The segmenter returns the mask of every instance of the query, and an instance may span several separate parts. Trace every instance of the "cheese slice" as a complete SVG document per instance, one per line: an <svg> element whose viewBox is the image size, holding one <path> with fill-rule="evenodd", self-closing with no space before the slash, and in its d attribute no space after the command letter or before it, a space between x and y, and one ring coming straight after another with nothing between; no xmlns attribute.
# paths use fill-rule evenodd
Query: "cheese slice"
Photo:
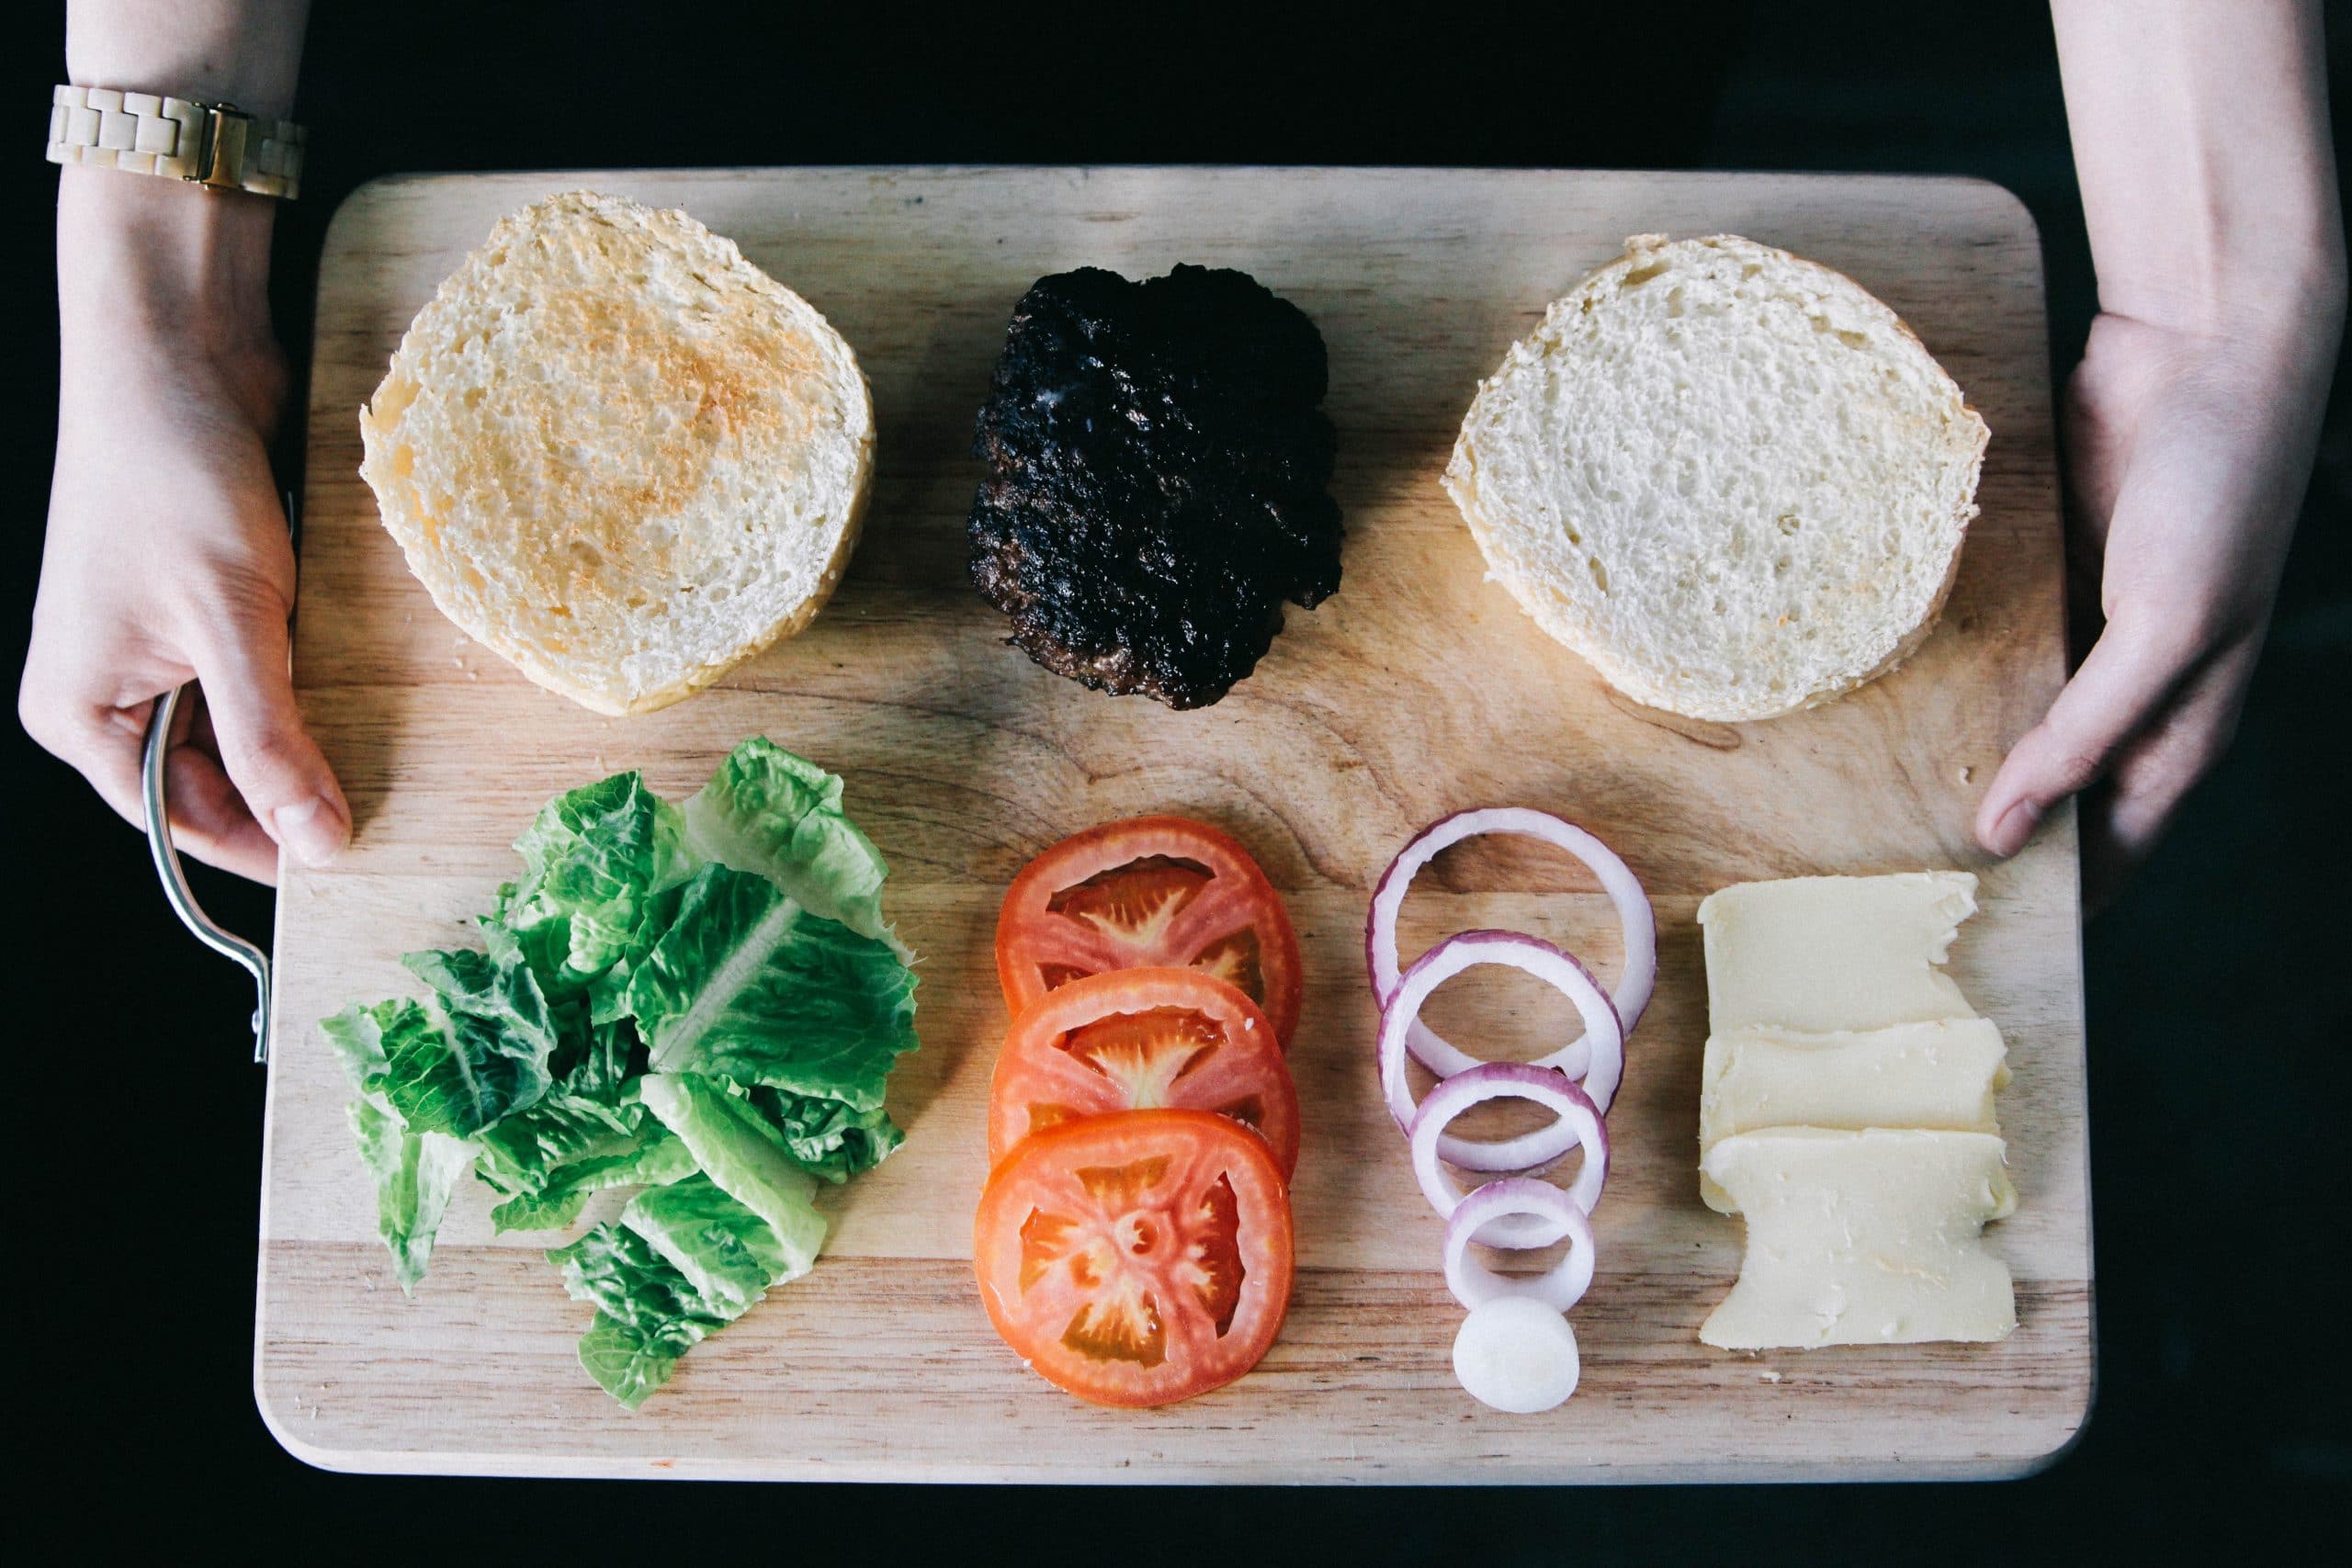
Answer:
<svg viewBox="0 0 2352 1568"><path fill-rule="evenodd" d="M1906 1023L1876 1030L1809 1035L1759 1025L1710 1036L1704 1051L1700 1122L1702 1157L1724 1137L1770 1126L1808 1126L1835 1129L1915 1128L1998 1134L1993 1095L2007 1079L2003 1039L1994 1022L1981 1018ZM1701 1195L1718 1213L1736 1213L1723 1189L1702 1171Z"/></svg>
<svg viewBox="0 0 2352 1568"><path fill-rule="evenodd" d="M1863 877L1810 877L1736 885L1715 892L1700 904L1712 1032L1724 1035L1758 1024L1816 1034L1976 1016L1953 980L1940 970L1959 924L1974 912L1976 878L1964 872L1922 872Z"/></svg>
<svg viewBox="0 0 2352 1568"><path fill-rule="evenodd" d="M1784 1127L1727 1136L1709 1152L1703 1168L1747 1215L1747 1243L1740 1280L1699 1330L1702 1342L1723 1349L2003 1339L2016 1325L2012 1277L1981 1240L1982 1226L2016 1207L2000 1138L1973 1132Z"/></svg>

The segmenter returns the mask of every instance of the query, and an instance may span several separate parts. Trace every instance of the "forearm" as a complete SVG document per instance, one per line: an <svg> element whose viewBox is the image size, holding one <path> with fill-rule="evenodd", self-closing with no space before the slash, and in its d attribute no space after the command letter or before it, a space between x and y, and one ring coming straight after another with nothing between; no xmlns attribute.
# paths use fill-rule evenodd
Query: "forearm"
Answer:
<svg viewBox="0 0 2352 1568"><path fill-rule="evenodd" d="M2104 311L2177 330L2215 336L2317 311L2331 337L2345 292L2344 235L2329 126L2320 6L2315 0L2052 0L2053 20L2081 193Z"/></svg>
<svg viewBox="0 0 2352 1568"><path fill-rule="evenodd" d="M266 288L275 200L243 194L203 191L175 181L124 175L112 170L69 167L61 174L57 232L60 314L67 394L74 395L77 375L129 344L164 344L225 360L263 361L272 354ZM67 71L72 83L233 104L253 114L284 118L291 109L309 0L73 0L68 8Z"/></svg>
<svg viewBox="0 0 2352 1568"><path fill-rule="evenodd" d="M209 102L228 101L254 115L287 118L291 109L310 0L72 0L68 6L67 68L74 85L155 93Z"/></svg>

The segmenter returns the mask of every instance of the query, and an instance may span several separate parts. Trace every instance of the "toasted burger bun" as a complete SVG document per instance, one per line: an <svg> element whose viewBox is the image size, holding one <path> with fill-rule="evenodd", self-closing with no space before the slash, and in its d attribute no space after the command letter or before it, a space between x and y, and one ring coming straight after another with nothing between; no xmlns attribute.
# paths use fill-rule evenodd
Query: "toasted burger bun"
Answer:
<svg viewBox="0 0 2352 1568"><path fill-rule="evenodd" d="M603 714L648 712L682 699L809 621L831 593L856 542L871 479L875 431L870 394L850 347L817 310L684 214L581 192L549 198L503 220L416 317L361 419L365 477L412 570L450 620L539 683Z"/></svg>

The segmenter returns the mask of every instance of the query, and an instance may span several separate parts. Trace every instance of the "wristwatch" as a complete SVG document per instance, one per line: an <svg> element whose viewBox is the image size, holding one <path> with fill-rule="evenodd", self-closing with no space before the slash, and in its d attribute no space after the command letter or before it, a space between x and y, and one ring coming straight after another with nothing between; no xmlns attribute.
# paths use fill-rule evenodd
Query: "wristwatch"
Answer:
<svg viewBox="0 0 2352 1568"><path fill-rule="evenodd" d="M290 200L298 195L307 135L298 123L254 117L227 103L212 104L116 89L60 85L53 89L47 147L48 161L180 178L216 190L238 190Z"/></svg>

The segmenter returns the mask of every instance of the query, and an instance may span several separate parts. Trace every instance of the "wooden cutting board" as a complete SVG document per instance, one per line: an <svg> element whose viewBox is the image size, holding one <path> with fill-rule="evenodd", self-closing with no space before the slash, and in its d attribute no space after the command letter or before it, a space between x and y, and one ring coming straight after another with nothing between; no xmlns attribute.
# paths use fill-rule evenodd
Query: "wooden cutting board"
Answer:
<svg viewBox="0 0 2352 1568"><path fill-rule="evenodd" d="M340 1470L927 1480L1464 1483L1996 1475L2025 1472L2063 1449L2086 1416L2094 1366L2075 829L2062 813L2013 863L1984 863L1967 824L1999 761L2063 680L2061 558L2038 236L2018 200L1968 180L1603 173L1136 169L748 169L406 178L368 186L334 219L320 280L295 670L303 705L355 807L356 844L332 870L288 873L280 900L256 1344L260 1409L296 1455ZM573 1363L587 1310L567 1299L537 1236L492 1236L482 1189L463 1192L413 1301L392 1286L319 1019L350 1001L412 991L400 952L461 942L514 863L507 845L549 795L625 767L681 795L755 731L844 774L854 814L892 862L889 906L922 958L921 1050L892 1081L903 1152L828 1201L835 1227L821 1264L698 1349L636 1415L611 1403ZM826 312L871 374L881 430L867 535L838 597L808 632L668 712L607 720L538 690L446 622L406 570L357 475L356 411L412 316L501 213L580 186L688 209ZM1844 269L1902 312L1981 408L1995 433L1958 587L1933 639L1897 674L1826 709L1754 726L1694 723L1633 707L1537 630L1496 584L1437 480L1472 389L1552 300L1634 232L1731 230ZM991 966L992 921L1006 881L1046 843L1099 820L1159 810L1199 816L1243 838L1286 896L1306 952L1308 1009L1294 1051L1306 1142L1295 1194L1302 1271L1283 1337L1254 1374L1216 1394L1152 1413L1091 1409L1030 1375L989 1329L968 1269L987 1082L1004 1018ZM1289 624L1253 678L1205 711L1104 698L1032 667L964 579L970 424L1013 301L1038 275L1090 263L1144 276L1183 261L1243 267L1308 311L1328 340L1348 538L1341 592ZM1957 942L1952 972L2008 1038L2016 1080L2000 1100L2021 1208L1988 1234L2017 1276L2020 1326L2006 1343L1727 1355L1699 1345L1695 1329L1737 1273L1741 1226L1702 1207L1693 1182L1704 988L1694 906L1734 880L1930 866L1975 869L1984 909ZM1498 1416L1456 1387L1449 1350L1462 1315L1439 1278L1440 1233L1376 1094L1361 936L1369 888L1394 852L1434 817L1491 802L1558 809L1616 845L1654 895L1662 928L1660 991L1631 1044L1593 1289L1573 1314L1584 1380L1569 1404L1541 1417ZM1454 852L1408 906L1408 949L1473 925L1531 930L1613 972L1619 943L1605 898L1564 857L1508 842ZM1569 1015L1555 997L1476 977L1442 995L1438 1022L1522 1053Z"/></svg>

